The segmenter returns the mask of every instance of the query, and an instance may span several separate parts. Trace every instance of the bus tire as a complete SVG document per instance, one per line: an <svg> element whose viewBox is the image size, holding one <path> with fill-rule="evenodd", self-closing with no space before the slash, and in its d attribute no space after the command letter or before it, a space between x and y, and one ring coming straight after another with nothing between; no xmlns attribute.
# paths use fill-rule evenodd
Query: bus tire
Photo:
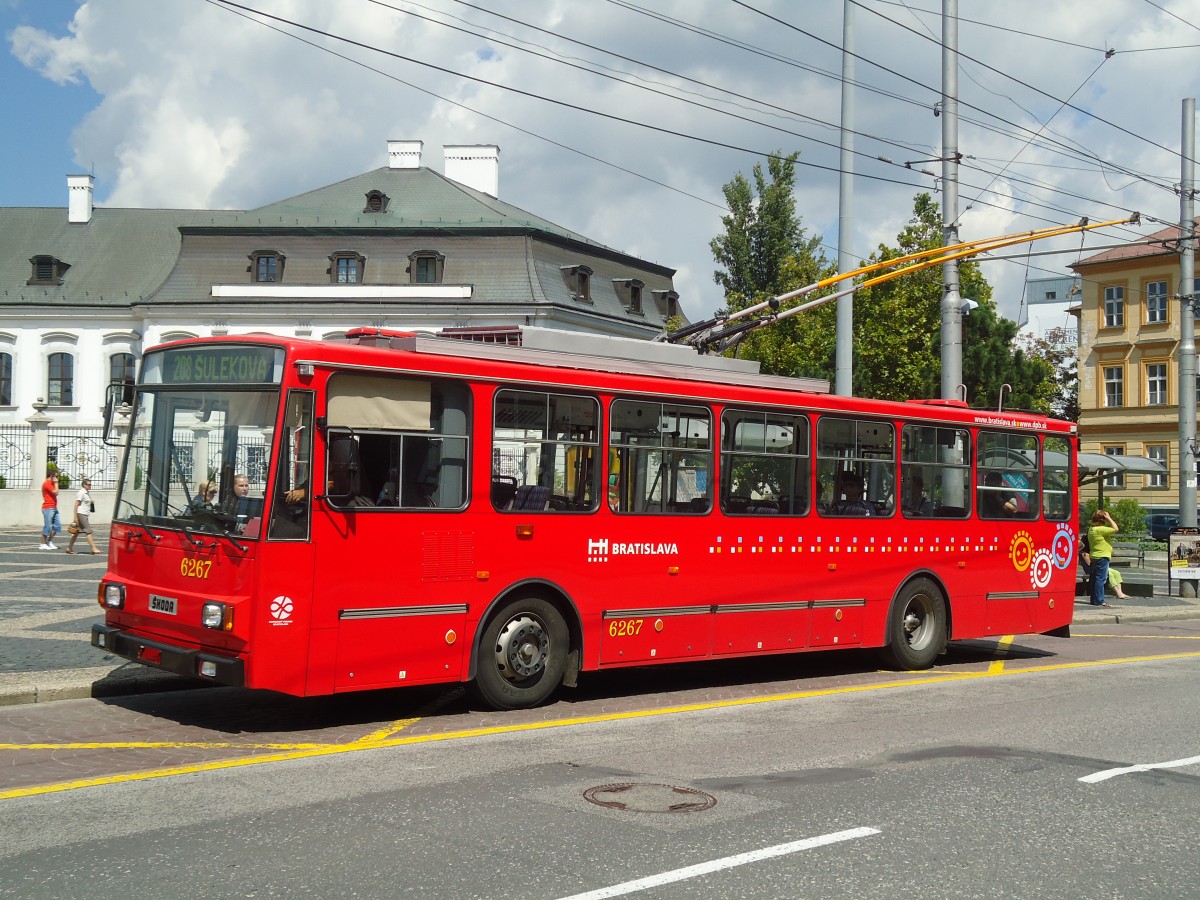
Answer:
<svg viewBox="0 0 1200 900"><path fill-rule="evenodd" d="M888 624L888 642L882 652L885 663L891 667L907 670L925 669L930 668L944 648L947 640L946 601L939 587L928 578L917 578L904 586L894 602Z"/></svg>
<svg viewBox="0 0 1200 900"><path fill-rule="evenodd" d="M527 597L510 602L501 607L489 621L481 636L476 677L472 684L472 692L482 702L495 709L518 709L534 707L546 701L562 682L569 650L569 638L567 626L560 612L552 603L537 597Z"/></svg>

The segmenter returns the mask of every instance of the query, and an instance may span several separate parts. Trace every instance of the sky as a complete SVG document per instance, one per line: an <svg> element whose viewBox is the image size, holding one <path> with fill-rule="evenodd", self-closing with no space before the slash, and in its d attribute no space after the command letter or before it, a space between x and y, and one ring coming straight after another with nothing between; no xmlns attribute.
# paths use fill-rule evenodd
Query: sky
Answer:
<svg viewBox="0 0 1200 900"><path fill-rule="evenodd" d="M0 0L0 114L10 125L0 146L0 206L67 206L66 174L92 172L100 207L251 209L384 166L388 139L424 141L423 164L440 171L444 144L499 145L501 199L629 254L676 269L675 286L687 317L704 319L723 304L709 242L722 231L723 185L778 152L798 152L796 212L831 261L839 258L839 125L843 100L843 4L823 0L240 0L241 6L216 0ZM1071 253L984 262L1000 313L1020 321L1027 280L1069 274L1069 262L1104 245L1138 238L1180 220L1182 100L1197 95L1200 64L1200 0L958 0L959 230L964 240L1142 213L1144 224L1013 248L1009 253L1061 249ZM916 194L928 191L941 204L941 0L854 0L852 73L853 195L846 252L862 260L906 227Z"/></svg>

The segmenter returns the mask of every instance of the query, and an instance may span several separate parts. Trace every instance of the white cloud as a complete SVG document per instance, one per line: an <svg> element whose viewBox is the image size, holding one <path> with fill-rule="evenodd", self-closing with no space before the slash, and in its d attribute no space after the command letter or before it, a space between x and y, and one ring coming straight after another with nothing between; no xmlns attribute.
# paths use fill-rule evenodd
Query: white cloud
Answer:
<svg viewBox="0 0 1200 900"><path fill-rule="evenodd" d="M66 35L19 27L9 36L13 52L26 65L59 84L86 80L103 99L73 133L76 159L98 173L103 204L251 208L383 165L387 138L422 139L428 164L439 168L443 143L498 143L501 147L501 194L506 200L612 246L679 269L676 284L688 315L702 317L720 305L708 244L720 226L721 185L739 171L748 173L761 156L594 116L469 80L473 76L671 131L760 152L801 150L797 205L810 231L825 232L828 256L836 259L837 187L841 5L758 0L753 5L826 41L821 42L741 7L712 0L641 0L658 12L763 50L745 50L599 0L535 0L494 6L498 12L662 68L658 73L446 0L393 6L459 26L519 35L531 48L638 74L639 83L693 99L688 105L363 0L280 0L259 4L279 15L396 54L392 57L305 32L301 38L381 71L368 70L212 4L164 4L130 0L81 5ZM1178 179L1179 99L1196 93L1194 50L1119 53L1106 60L1103 51L1186 45L1181 22L1138 0L1040 2L1013 0L1002 5L962 3L960 14L1014 29L1006 31L960 22L962 195L964 237L1016 232L1087 216L1102 220L1134 207L1168 220L1179 213L1170 191L1044 145L1051 140L1169 183ZM919 15L906 6L865 0L856 12L855 121L855 256L894 241L911 214L913 194L935 189L938 180L875 159L883 155L898 163L939 156L941 119L933 116L942 69L938 45L897 25L940 37L938 9ZM1018 263L986 264L1002 311L1015 316L1026 269ZM1172 12L1200 25L1200 0L1172 3ZM1128 130L1128 134L1060 104L1075 91L1074 103ZM1063 271L1065 260L1041 258L1030 277ZM752 101L720 97L719 87L792 111L757 109ZM523 130L513 129L400 82L430 90ZM1033 145L1019 127L1035 130L1053 116ZM604 166L555 143L610 162ZM671 71L715 86L689 84Z"/></svg>

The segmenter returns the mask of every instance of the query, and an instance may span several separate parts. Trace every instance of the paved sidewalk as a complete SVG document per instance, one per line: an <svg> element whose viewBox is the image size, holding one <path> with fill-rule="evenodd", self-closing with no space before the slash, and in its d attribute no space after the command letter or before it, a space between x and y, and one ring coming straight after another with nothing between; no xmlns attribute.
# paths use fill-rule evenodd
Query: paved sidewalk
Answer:
<svg viewBox="0 0 1200 900"><path fill-rule="evenodd" d="M198 681L162 672L103 653L90 645L90 627L104 618L96 599L97 586L106 568L106 555L90 556L82 539L83 555L69 556L62 551L39 551L36 525L26 532L0 531L0 706L78 698L112 696L199 687ZM1149 560L1145 571L1126 571L1126 585L1143 583L1152 595L1114 602L1114 609L1092 609L1083 598L1076 598L1075 619L1076 624L1121 623L1200 618L1200 601L1166 596L1165 560L1161 561L1161 576ZM107 530L95 536L102 551L107 551ZM65 537L57 543L60 548L67 546Z"/></svg>

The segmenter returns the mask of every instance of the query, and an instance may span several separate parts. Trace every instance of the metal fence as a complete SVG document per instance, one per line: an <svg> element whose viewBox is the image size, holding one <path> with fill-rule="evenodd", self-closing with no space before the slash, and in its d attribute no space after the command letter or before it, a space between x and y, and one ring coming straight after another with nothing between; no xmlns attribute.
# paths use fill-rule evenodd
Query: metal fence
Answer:
<svg viewBox="0 0 1200 900"><path fill-rule="evenodd" d="M4 479L0 487L15 488L31 488L31 470L30 466L32 431L27 425L0 425L0 479Z"/></svg>
<svg viewBox="0 0 1200 900"><path fill-rule="evenodd" d="M49 427L47 462L55 464L61 474L69 476L71 485L78 487L83 479L90 479L94 489L101 490L116 488L122 449L105 445L102 439L102 427L79 427L63 428Z"/></svg>
<svg viewBox="0 0 1200 900"><path fill-rule="evenodd" d="M61 474L68 476L71 485L77 487L84 478L90 479L95 490L116 489L124 448L105 445L100 427L50 427L47 431L47 463L54 463ZM44 478L44 465L32 465L32 428L19 424L0 424L0 488L31 489ZM261 492L265 486L269 457L269 447L265 438L242 433L239 437L235 471L248 474L253 489ZM176 460L183 470L182 477L189 482L205 477L203 471L194 471L194 436L185 429L175 433ZM215 442L209 446L208 471L217 472L221 469L221 447Z"/></svg>

